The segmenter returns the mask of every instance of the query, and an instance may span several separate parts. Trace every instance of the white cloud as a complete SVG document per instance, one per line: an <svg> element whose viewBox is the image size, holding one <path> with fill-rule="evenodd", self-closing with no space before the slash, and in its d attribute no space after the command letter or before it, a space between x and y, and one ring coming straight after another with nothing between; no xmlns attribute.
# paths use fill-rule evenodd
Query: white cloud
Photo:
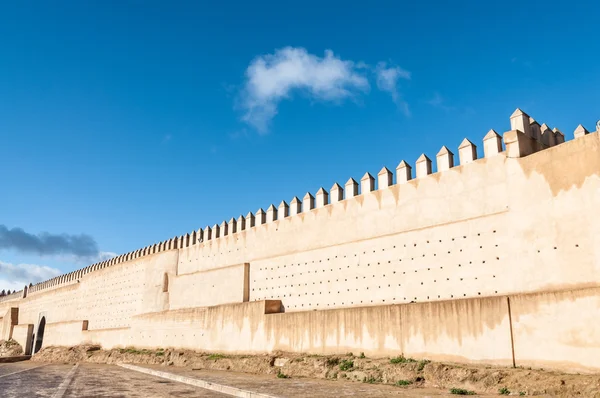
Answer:
<svg viewBox="0 0 600 398"><path fill-rule="evenodd" d="M389 66L384 62L379 62L376 67L375 70L377 86L381 91L389 92L391 95L394 102L408 115L409 113L408 105L401 97L398 90L399 79L404 79L409 80L411 76L409 72L397 66Z"/></svg>
<svg viewBox="0 0 600 398"><path fill-rule="evenodd" d="M435 92L433 97L429 100L427 102L429 105L447 112L454 110L455 108L451 106L447 105L445 99L441 96L439 92Z"/></svg>
<svg viewBox="0 0 600 398"><path fill-rule="evenodd" d="M246 71L246 80L241 98L241 106L244 111L243 120L257 129L260 133L265 133L271 120L277 113L277 108L280 101L291 96L294 91L304 92L316 99L327 101L338 101L369 91L370 87L369 81L360 71L365 68L364 64L342 59L334 55L331 50L326 50L323 58L309 53L303 48L286 47L275 51L275 53L257 57L251 62Z"/></svg>
<svg viewBox="0 0 600 398"><path fill-rule="evenodd" d="M9 280L0 279L0 291L5 290L3 291L7 291L10 290L11 292L16 291L22 290L24 287L26 285L20 282L8 281Z"/></svg>
<svg viewBox="0 0 600 398"><path fill-rule="evenodd" d="M46 266L31 264L23 264L13 265L13 264L0 261L0 285L0 289L8 288L9 289L14 290L15 288L20 289L24 286L30 283L37 283L52 278L61 274L60 270Z"/></svg>
<svg viewBox="0 0 600 398"><path fill-rule="evenodd" d="M89 256L62 255L58 256L53 256L56 260L62 263L66 263L75 264L83 267L88 265L93 264L110 259L117 256L117 253L106 251L99 251L97 254Z"/></svg>

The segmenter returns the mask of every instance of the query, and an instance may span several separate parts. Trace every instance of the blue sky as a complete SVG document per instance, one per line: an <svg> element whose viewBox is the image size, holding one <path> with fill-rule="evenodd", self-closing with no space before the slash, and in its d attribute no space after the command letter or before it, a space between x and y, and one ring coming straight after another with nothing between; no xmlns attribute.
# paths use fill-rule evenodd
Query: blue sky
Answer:
<svg viewBox="0 0 600 398"><path fill-rule="evenodd" d="M100 256L122 253L293 198L369 172L375 175L384 165L393 170L402 158L412 164L423 151L432 159L443 144L454 151L465 136L477 144L491 127L501 133L509 129L508 117L518 106L538 120L564 131L568 140L579 122L591 130L600 115L599 26L600 5L594 2L455 2L370 2L367 6L341 1L266 2L66 1L52 3L20 1L0 4L0 223L7 235L0 239L0 288L12 288L87 265ZM76 249L82 234L89 253ZM14 240L18 234L29 243L23 245ZM50 247L57 237L61 247Z"/></svg>

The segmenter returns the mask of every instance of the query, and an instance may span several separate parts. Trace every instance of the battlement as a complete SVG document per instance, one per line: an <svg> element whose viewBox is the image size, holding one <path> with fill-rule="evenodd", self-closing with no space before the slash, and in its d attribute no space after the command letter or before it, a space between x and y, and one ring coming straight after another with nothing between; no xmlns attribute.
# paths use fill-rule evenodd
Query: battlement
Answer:
<svg viewBox="0 0 600 398"><path fill-rule="evenodd" d="M505 132L502 136L492 129L485 134L481 142L483 150L483 158L479 159L477 147L473 142L466 138L461 141L457 148L458 159L449 147L443 145L435 157L435 163L425 154L421 154L414 164L415 172L409 162L401 160L395 169L395 173L385 166L374 176L366 172L358 182L351 177L343 186L335 182L328 192L323 186L314 195L308 191L301 199L295 197L288 203L284 200L277 205L270 204L266 211L261 208L254 213L250 212L217 224L196 230L86 267L45 281L0 299L0 302L30 295L78 282L86 274L170 250L177 250L197 245L206 245L246 231L260 229L266 225L301 217L317 209L332 206L344 206L344 202L352 198L363 196L369 193L389 189L396 185L411 184L445 173L459 167L467 167L481 160L498 156L504 156L508 158L521 158L566 142L564 134L557 128L551 129L546 123L540 124L518 108L510 117L510 130ZM575 140L590 133L580 124L574 131Z"/></svg>

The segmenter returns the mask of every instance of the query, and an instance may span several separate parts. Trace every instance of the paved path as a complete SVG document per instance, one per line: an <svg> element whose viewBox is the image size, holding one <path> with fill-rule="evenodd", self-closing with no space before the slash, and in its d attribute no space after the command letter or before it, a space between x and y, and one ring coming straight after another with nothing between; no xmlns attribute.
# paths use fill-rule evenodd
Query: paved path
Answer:
<svg viewBox="0 0 600 398"><path fill-rule="evenodd" d="M161 397L228 397L232 396L196 386L203 385L218 390L223 386L234 387L228 391L238 389L237 396L251 397L250 392L277 397L340 397L344 396L367 397L404 397L408 398L441 397L454 397L446 390L398 387L346 381L335 381L298 378L286 379L279 379L274 375L254 375L241 373L200 370L185 368L157 366L139 366L128 368L112 365L82 363L78 365L66 364L47 364L26 361L17 363L0 364L0 398L35 397L48 397L52 398L75 397L138 397L142 398ZM162 372L160 377L134 370L136 367L149 370ZM196 385L185 384L192 380Z"/></svg>
<svg viewBox="0 0 600 398"><path fill-rule="evenodd" d="M143 398L158 397L228 397L225 395L207 390L125 369L112 365L80 364L71 374L73 379L66 378L73 369L75 365L51 364L44 364L33 362L22 362L11 364L0 364L0 394L1 398L42 397L56 398L87 397L138 397Z"/></svg>

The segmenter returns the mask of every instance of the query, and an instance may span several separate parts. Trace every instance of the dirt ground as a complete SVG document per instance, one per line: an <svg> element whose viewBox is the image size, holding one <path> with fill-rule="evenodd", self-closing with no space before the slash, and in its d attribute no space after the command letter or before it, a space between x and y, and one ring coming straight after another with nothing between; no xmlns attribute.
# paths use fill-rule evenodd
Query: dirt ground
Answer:
<svg viewBox="0 0 600 398"><path fill-rule="evenodd" d="M35 361L73 363L79 362L102 363L124 363L187 367L193 369L227 370L247 373L276 375L281 378L345 379L351 381L449 389L463 389L479 393L524 396L589 397L600 397L600 374L570 374L526 368L513 368L433 362L401 357L375 359L353 354L329 356L304 355L284 352L261 355L227 355L168 349L145 350L131 347L122 349L103 350L98 346L78 346L74 347L47 347L31 358Z"/></svg>

